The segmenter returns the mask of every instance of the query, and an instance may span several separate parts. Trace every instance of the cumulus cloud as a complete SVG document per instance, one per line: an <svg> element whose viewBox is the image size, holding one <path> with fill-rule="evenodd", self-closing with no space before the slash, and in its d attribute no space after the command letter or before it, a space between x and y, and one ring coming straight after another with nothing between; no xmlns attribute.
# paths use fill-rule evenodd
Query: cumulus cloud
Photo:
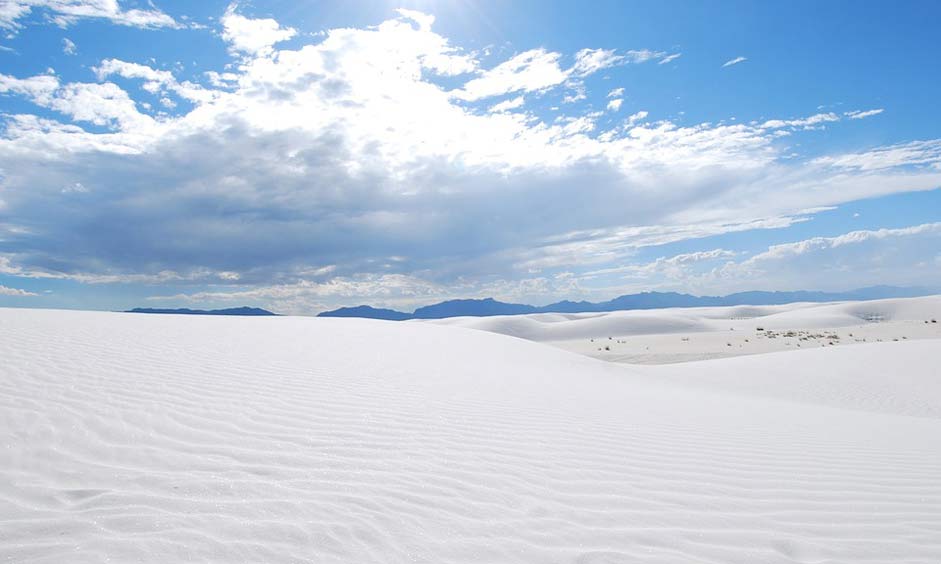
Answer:
<svg viewBox="0 0 941 564"><path fill-rule="evenodd" d="M206 102L211 100L215 97L216 93L190 81L179 82L170 71L155 69L146 65L115 59L106 59L92 69L100 81L112 76L116 76L143 81L143 89L151 94L157 95L166 92L171 92L187 100L195 102ZM215 80L217 84L234 75L233 73L215 74Z"/></svg>
<svg viewBox="0 0 941 564"><path fill-rule="evenodd" d="M613 99L608 101L606 108L610 111L619 111L621 106L623 102L623 99Z"/></svg>
<svg viewBox="0 0 941 564"><path fill-rule="evenodd" d="M747 61L747 57L739 56L725 62L721 67L727 67L739 64L743 62Z"/></svg>
<svg viewBox="0 0 941 564"><path fill-rule="evenodd" d="M283 27L275 20L271 18L252 19L237 13L238 7L237 3L230 4L221 20L223 26L222 37L229 44L232 51L254 56L263 56L272 53L274 45L292 38L297 34L295 29L288 27Z"/></svg>
<svg viewBox="0 0 941 564"><path fill-rule="evenodd" d="M153 119L137 110L136 104L124 90L112 83L75 83L61 84L56 76L40 75L22 79L0 74L0 93L10 92L25 96L37 105L60 112L75 121L86 122L94 125L111 127L116 129L145 131L153 125Z"/></svg>
<svg viewBox="0 0 941 564"><path fill-rule="evenodd" d="M635 124L640 122L647 118L650 113L646 111L642 110L635 113L628 117L627 123L627 127L631 127Z"/></svg>
<svg viewBox="0 0 941 564"><path fill-rule="evenodd" d="M0 6L0 28L14 31L23 27L21 21L34 12L44 13L53 23L62 27L66 27L82 19L105 19L115 24L140 28L159 28L164 27L175 28L181 26L172 17L152 6L151 9L124 9L117 0L5 0Z"/></svg>
<svg viewBox="0 0 941 564"><path fill-rule="evenodd" d="M879 167L854 166L850 157L798 161L780 135L850 119L832 113L755 123L646 123L646 111L621 120L573 106L546 119L528 105L550 87L577 88L578 77L616 63L663 60L659 52L578 51L574 59L543 49L530 49L487 68L433 29L433 17L405 11L375 27L328 29L322 38L308 41L274 20L262 24L231 9L223 16L244 18L225 39L234 51L232 65L204 74L206 85L184 81L157 66L111 58L99 62L84 82L64 82L54 75L0 76L0 94L19 97L56 114L5 114L0 142L0 273L19 277L66 278L85 283L139 283L215 287L184 292L193 299L278 300L294 308L397 288L383 300L416 301L493 291L512 296L573 290L579 270L617 267L643 247L731 232L787 226L806 218L807 209L868 197L939 186L941 170L929 165L938 144L884 149ZM141 100L179 102L177 115L150 115ZM661 268L686 268L689 262L663 260ZM279 43L290 36L302 44L285 48ZM927 166L913 172L908 165L919 159Z"/></svg>

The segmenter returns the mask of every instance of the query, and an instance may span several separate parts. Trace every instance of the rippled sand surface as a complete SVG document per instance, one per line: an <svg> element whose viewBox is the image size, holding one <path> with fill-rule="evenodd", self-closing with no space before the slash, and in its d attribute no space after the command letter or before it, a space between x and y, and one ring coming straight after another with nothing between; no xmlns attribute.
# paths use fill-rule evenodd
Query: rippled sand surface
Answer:
<svg viewBox="0 0 941 564"><path fill-rule="evenodd" d="M934 563L941 562L941 341L927 339L651 367L620 366L504 335L443 325L320 318L233 318L0 309L0 562L329 562L734 563L853 562Z"/></svg>

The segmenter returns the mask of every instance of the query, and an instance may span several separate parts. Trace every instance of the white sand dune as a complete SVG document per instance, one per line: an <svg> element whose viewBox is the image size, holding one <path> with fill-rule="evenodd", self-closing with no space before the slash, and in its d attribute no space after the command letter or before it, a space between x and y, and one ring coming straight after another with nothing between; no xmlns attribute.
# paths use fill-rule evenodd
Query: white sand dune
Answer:
<svg viewBox="0 0 941 564"><path fill-rule="evenodd" d="M863 302L801 303L778 306L750 306L699 308L680 308L577 314L539 314L518 316L464 317L418 322L458 326L493 332L550 344L571 351L605 360L631 364L658 364L721 358L797 349L884 341L941 338L941 295L920 298L892 299ZM778 333L803 331L813 337L805 339L759 332L758 328ZM826 338L835 333L839 339Z"/></svg>
<svg viewBox="0 0 941 564"><path fill-rule="evenodd" d="M617 365L499 334L431 324L321 318L231 318L0 309L0 562L488 562L511 563L938 563L941 555L941 339L881 343L653 367ZM673 312L645 312L650 325ZM546 326L582 322L562 316ZM688 323L710 324L705 313Z"/></svg>

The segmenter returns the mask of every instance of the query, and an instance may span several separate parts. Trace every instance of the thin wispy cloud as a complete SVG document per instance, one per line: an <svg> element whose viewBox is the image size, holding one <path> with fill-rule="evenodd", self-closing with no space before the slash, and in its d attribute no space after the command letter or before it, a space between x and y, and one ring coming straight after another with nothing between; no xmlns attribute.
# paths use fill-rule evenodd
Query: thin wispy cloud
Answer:
<svg viewBox="0 0 941 564"><path fill-rule="evenodd" d="M86 19L100 19L124 26L149 29L182 27L175 19L156 8L144 9L123 9L117 0L4 0L0 7L0 28L15 32L23 27L21 21L34 13L43 13L55 24L61 27L67 27Z"/></svg>
<svg viewBox="0 0 941 564"><path fill-rule="evenodd" d="M681 57L682 53L676 53L665 56L657 63L662 65L667 64Z"/></svg>
<svg viewBox="0 0 941 564"><path fill-rule="evenodd" d="M863 111L856 110L854 111L846 112L843 114L851 119L861 119L873 116L878 115L884 112L884 108L879 108Z"/></svg>
<svg viewBox="0 0 941 564"><path fill-rule="evenodd" d="M725 62L721 67L728 67L739 64L748 60L747 57L739 56Z"/></svg>

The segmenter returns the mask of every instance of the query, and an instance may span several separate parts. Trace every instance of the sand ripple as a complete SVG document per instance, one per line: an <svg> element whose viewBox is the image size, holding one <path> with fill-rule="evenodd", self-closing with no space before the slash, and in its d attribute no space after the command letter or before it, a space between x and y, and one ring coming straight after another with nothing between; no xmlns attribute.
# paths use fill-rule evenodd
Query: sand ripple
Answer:
<svg viewBox="0 0 941 564"><path fill-rule="evenodd" d="M867 410L690 385L646 371L606 364L537 344L464 328L357 320L204 318L0 309L0 562L498 562L645 563L941 562L941 420L882 410ZM800 352L786 357L800 371Z"/></svg>

